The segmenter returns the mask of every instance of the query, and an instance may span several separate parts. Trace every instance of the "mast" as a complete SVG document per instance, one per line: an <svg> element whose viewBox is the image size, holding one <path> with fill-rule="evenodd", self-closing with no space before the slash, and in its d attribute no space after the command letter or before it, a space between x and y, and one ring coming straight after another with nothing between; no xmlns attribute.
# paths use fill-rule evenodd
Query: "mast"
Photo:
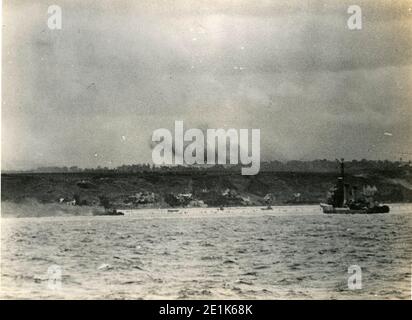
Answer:
<svg viewBox="0 0 412 320"><path fill-rule="evenodd" d="M345 184L344 173L344 158L341 158L340 161L341 176L342 180L342 190L343 194L342 197L343 201L343 205L345 205L347 202L347 198L348 198L347 194L348 188L347 184Z"/></svg>
<svg viewBox="0 0 412 320"><path fill-rule="evenodd" d="M346 202L346 196L344 178L344 158L339 159L341 160L336 159L340 164L340 176L338 177L336 194L337 194L336 202L336 206L338 207L342 207Z"/></svg>

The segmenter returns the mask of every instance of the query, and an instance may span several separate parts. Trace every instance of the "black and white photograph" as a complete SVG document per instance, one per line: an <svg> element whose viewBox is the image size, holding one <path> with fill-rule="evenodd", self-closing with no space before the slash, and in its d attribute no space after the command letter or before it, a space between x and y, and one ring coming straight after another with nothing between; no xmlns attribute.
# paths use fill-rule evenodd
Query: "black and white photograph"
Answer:
<svg viewBox="0 0 412 320"><path fill-rule="evenodd" d="M242 304L242 300L412 300L412 0L3 0L2 4L1 65L1 206L0 229L0 300L170 300L156 310L156 315L194 317L196 313L253 315L253 305ZM178 305L183 300L222 301L220 306L204 304L204 310ZM238 301L227 309L224 301Z"/></svg>

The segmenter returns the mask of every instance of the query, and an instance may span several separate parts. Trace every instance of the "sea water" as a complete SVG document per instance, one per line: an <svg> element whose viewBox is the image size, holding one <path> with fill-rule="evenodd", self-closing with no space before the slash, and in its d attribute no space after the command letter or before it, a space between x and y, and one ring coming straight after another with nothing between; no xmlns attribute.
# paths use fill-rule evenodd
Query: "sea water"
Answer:
<svg viewBox="0 0 412 320"><path fill-rule="evenodd" d="M411 299L412 230L412 209L405 207L387 214L363 215L324 215L315 206L294 209L280 207L268 210L246 208L218 210L214 209L181 210L177 212L162 210L127 212L125 216L81 217L1 218L1 298L48 299L70 298L77 299L305 299ZM354 290L348 283L353 275L347 271L354 265L360 267L360 288Z"/></svg>

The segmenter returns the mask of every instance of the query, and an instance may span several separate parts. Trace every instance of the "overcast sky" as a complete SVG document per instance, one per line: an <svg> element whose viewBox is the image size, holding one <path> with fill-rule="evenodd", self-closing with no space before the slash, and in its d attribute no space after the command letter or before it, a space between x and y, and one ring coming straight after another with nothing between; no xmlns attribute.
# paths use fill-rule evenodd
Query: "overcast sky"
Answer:
<svg viewBox="0 0 412 320"><path fill-rule="evenodd" d="M412 1L353 1L296 1L290 0L260 1L238 0L226 1L118 0L38 1L14 0L3 2L3 92L2 115L2 169L24 169L47 165L110 166L151 161L151 137L153 130L163 127L172 129L175 120L184 120L186 128L261 128L262 160L312 159L344 157L348 159L399 159L403 153L412 153ZM350 31L347 26L348 6L358 4L363 12L363 28L359 31ZM61 31L47 28L48 8L52 3L62 7L63 23Z"/></svg>

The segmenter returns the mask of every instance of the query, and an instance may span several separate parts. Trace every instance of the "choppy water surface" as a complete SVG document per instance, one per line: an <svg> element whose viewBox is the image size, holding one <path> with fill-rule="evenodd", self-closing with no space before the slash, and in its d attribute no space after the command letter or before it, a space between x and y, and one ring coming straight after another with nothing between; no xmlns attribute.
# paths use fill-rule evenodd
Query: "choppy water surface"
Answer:
<svg viewBox="0 0 412 320"><path fill-rule="evenodd" d="M313 210L298 213L250 210L254 212L158 213L143 212L135 215L115 217L65 217L2 219L1 252L1 298L104 298L127 298L236 299L320 298L337 299L347 298L354 299L411 299L412 211L405 211L375 215L325 215ZM362 269L362 290L348 290L349 265L359 265ZM47 270L52 265L61 266L61 289L50 282Z"/></svg>

